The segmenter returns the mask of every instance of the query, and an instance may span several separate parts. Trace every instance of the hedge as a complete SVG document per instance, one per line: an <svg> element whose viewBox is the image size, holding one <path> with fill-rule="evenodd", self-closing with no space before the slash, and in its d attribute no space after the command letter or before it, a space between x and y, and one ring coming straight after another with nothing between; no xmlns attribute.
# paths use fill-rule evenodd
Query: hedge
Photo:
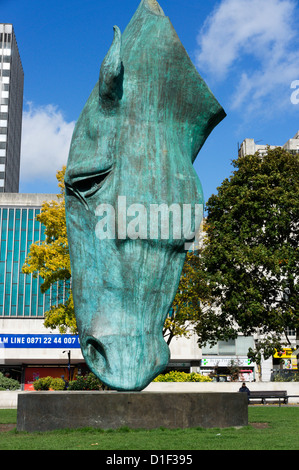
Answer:
<svg viewBox="0 0 299 470"><path fill-rule="evenodd" d="M5 377L3 373L1 371L0 373L0 389L1 391L12 390L17 390L21 388L20 383L16 380L11 378Z"/></svg>
<svg viewBox="0 0 299 470"><path fill-rule="evenodd" d="M34 380L33 386L36 391L50 390L64 390L65 388L65 383L63 379L61 378L54 378L50 376L45 377Z"/></svg>
<svg viewBox="0 0 299 470"><path fill-rule="evenodd" d="M84 376L78 376L76 380L70 381L68 386L68 390L101 390L105 388L102 383L93 373L90 373Z"/></svg>
<svg viewBox="0 0 299 470"><path fill-rule="evenodd" d="M158 375L153 381L154 382L211 382L212 380L210 377L204 376L198 373L188 373L176 371L170 371L169 373L163 374Z"/></svg>

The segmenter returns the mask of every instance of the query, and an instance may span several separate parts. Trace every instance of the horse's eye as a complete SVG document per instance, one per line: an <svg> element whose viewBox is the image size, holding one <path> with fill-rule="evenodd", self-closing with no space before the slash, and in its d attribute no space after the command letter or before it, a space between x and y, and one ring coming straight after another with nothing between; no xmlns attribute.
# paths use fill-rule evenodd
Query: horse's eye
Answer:
<svg viewBox="0 0 299 470"><path fill-rule="evenodd" d="M82 198L88 197L92 195L102 187L105 181L108 177L112 170L112 166L110 168L100 173L88 176L73 182L72 185L66 184L66 190L71 191L78 194L79 193Z"/></svg>

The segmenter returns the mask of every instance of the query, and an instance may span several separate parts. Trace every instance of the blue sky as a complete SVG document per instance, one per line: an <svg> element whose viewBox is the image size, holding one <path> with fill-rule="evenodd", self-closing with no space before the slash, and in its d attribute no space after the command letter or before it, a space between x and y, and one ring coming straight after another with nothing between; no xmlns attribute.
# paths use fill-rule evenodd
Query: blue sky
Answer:
<svg viewBox="0 0 299 470"><path fill-rule="evenodd" d="M171 21L191 59L228 115L208 138L194 165L202 184L206 201L232 171L231 160L236 158L238 145L246 138L252 138L265 144L282 145L299 130L299 104L291 103L292 83L299 79L299 1L293 0L160 0L160 5ZM101 63L111 44L115 23L123 32L139 4L139 0L25 0L0 0L0 22L13 24L15 31L25 75L23 127L20 192L57 192L55 173L66 161L73 126L98 78Z"/></svg>

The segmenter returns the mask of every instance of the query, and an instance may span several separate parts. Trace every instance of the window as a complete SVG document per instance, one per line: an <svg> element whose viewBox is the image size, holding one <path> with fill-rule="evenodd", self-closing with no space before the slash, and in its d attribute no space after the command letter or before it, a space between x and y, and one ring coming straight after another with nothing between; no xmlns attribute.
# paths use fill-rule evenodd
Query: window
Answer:
<svg viewBox="0 0 299 470"><path fill-rule="evenodd" d="M4 264L5 263L6 257L6 240L2 240L1 243L0 248L1 246L0 253L0 262L1 260ZM4 273L3 274L4 276Z"/></svg>
<svg viewBox="0 0 299 470"><path fill-rule="evenodd" d="M296 330L288 327L287 326L286 331L287 336L296 336Z"/></svg>
<svg viewBox="0 0 299 470"><path fill-rule="evenodd" d="M208 343L207 345L202 348L202 354L207 355L218 355L218 344L212 346Z"/></svg>
<svg viewBox="0 0 299 470"><path fill-rule="evenodd" d="M0 307L3 307L4 303L4 283L0 283ZM3 263L0 263L0 267L1 265Z"/></svg>
<svg viewBox="0 0 299 470"><path fill-rule="evenodd" d="M231 339L233 340L221 341L220 340L218 344L219 350L219 355L235 355L236 346L235 343L235 339Z"/></svg>
<svg viewBox="0 0 299 470"><path fill-rule="evenodd" d="M0 62L6 63L10 63L11 61L11 56L9 55L1 55L0 58Z"/></svg>
<svg viewBox="0 0 299 470"><path fill-rule="evenodd" d="M248 352L248 351L251 347L252 350L254 347L254 340L252 336L238 336L236 340L236 355L239 356L247 356Z"/></svg>
<svg viewBox="0 0 299 470"><path fill-rule="evenodd" d="M12 34L8 33L0 33L0 47L5 47L9 44L11 43L12 39Z"/></svg>
<svg viewBox="0 0 299 470"><path fill-rule="evenodd" d="M23 307L24 303L23 298L23 294L19 294L21 293L19 291L18 300L17 315L19 316L23 316Z"/></svg>

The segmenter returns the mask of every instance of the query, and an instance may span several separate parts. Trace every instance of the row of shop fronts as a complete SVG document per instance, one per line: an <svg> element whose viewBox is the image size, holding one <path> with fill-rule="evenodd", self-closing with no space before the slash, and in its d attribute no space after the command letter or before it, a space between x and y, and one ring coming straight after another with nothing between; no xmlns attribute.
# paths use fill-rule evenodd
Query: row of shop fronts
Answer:
<svg viewBox="0 0 299 470"><path fill-rule="evenodd" d="M33 383L36 379L48 376L55 377L61 377L68 381L74 379L79 374L85 374L87 370L84 360L81 353L80 342L78 336L70 335L63 335L51 332L44 328L42 319L29 320L11 319L2 319L0 322L0 371L8 377L16 379L20 382L22 390L33 390Z"/></svg>
<svg viewBox="0 0 299 470"><path fill-rule="evenodd" d="M63 335L52 332L44 328L42 319L28 320L13 319L8 320L2 319L0 323L0 372L19 381L23 390L33 390L33 383L36 379L47 376L56 377L61 377L67 382L76 378L77 375L85 375L88 370L81 352L79 336ZM246 382L271 380L274 372L281 371L297 371L297 360L290 348L286 348L264 363L264 373L259 375L256 365L250 361L246 355L238 355L205 354L205 350L200 350L197 344L196 337L174 339L171 345L171 359L165 372L171 370L179 370L187 372L197 372L212 377L214 381L232 381L233 370L238 369L237 380Z"/></svg>

